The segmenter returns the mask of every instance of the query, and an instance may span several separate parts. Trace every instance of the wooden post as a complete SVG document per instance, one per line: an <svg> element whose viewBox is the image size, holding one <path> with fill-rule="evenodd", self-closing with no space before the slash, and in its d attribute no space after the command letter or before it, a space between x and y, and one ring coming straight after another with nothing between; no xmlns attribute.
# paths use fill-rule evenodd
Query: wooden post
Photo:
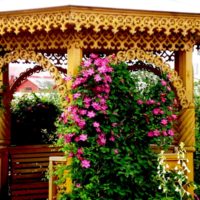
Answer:
<svg viewBox="0 0 200 200"><path fill-rule="evenodd" d="M69 76L76 76L78 71L78 67L80 66L82 59L82 54L83 56L82 49L78 48L76 48L73 44L67 51L68 60L68 64L67 73ZM50 176L49 183L49 200L53 200L57 198L57 191L56 186L53 182L57 179L56 178L55 176ZM55 160L58 164L58 162L65 162L67 166L68 165L71 163L71 159L70 158L66 159L65 157L50 157L50 161L49 168L51 174L54 170ZM72 182L71 178L67 178L65 185L66 189L66 193L71 193L72 191ZM68 85L68 89L72 88L71 87L71 82L69 82ZM65 172L68 173L68 171Z"/></svg>
<svg viewBox="0 0 200 200"><path fill-rule="evenodd" d="M0 92L2 103L1 101L2 107L0 107L0 178L0 199L6 195L8 194L7 188L8 184L8 155L7 148L10 143L10 99L7 94L8 94L5 89L4 91L4 86L9 86L8 75L8 66L7 64L5 71L4 69L2 70L1 68L0 79Z"/></svg>
<svg viewBox="0 0 200 200"><path fill-rule="evenodd" d="M184 142L187 152L187 157L189 161L188 166L189 170L190 168L190 173L187 174L190 182L194 180L194 176L193 155L195 143L195 118L194 97L194 89L193 85L194 85L193 75L192 54L192 47L190 50L186 51L180 51L176 53L175 60L175 69L178 73L181 78L182 78L184 86L186 90L186 94L188 99L190 103L189 107L187 109L183 109L180 114L178 124L178 130L180 135L179 140L179 142ZM189 189L189 192L193 193L193 189Z"/></svg>
<svg viewBox="0 0 200 200"><path fill-rule="evenodd" d="M70 75L75 76L77 74L78 70L78 65L79 67L82 61L82 55L83 57L82 49L78 48L77 48L74 46L70 47L67 51L68 61L68 66L67 73Z"/></svg>

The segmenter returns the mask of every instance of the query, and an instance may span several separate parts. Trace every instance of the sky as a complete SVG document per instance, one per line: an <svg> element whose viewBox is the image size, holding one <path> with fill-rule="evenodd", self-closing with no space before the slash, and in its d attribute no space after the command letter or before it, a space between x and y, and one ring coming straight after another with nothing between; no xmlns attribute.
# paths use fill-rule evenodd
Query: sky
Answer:
<svg viewBox="0 0 200 200"><path fill-rule="evenodd" d="M146 10L165 11L178 12L195 13L199 13L200 15L200 0L0 0L0 12L7 11L20 10L29 9L33 8L33 9L37 8L52 7L69 5L82 6L104 7L112 8L133 9Z"/></svg>

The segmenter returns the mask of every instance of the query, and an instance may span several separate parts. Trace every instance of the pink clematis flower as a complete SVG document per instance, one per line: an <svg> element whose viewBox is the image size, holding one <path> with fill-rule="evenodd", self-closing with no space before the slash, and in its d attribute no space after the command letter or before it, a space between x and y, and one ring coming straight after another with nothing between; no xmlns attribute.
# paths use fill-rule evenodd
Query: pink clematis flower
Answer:
<svg viewBox="0 0 200 200"><path fill-rule="evenodd" d="M169 129L171 130L168 130L168 135L173 136L174 136L174 134L173 130Z"/></svg>
<svg viewBox="0 0 200 200"><path fill-rule="evenodd" d="M153 131L149 131L147 135L149 136L147 137L153 137L154 135Z"/></svg>
<svg viewBox="0 0 200 200"><path fill-rule="evenodd" d="M81 161L81 166L84 168L89 168L90 166L90 161L85 159Z"/></svg>
<svg viewBox="0 0 200 200"><path fill-rule="evenodd" d="M93 102L92 105L93 108L98 111L101 109L101 105L100 107L99 103L95 102Z"/></svg>
<svg viewBox="0 0 200 200"><path fill-rule="evenodd" d="M114 149L114 153L117 154L119 153L118 149Z"/></svg>
<svg viewBox="0 0 200 200"><path fill-rule="evenodd" d="M153 131L154 136L159 136L160 135L160 131L156 129L156 130Z"/></svg>
<svg viewBox="0 0 200 200"><path fill-rule="evenodd" d="M139 99L138 101L137 99L137 103L138 105L142 105L143 103L143 101Z"/></svg>
<svg viewBox="0 0 200 200"><path fill-rule="evenodd" d="M98 137L97 142L100 146L104 146L106 143L106 137L104 133L100 133L102 134L98 134Z"/></svg>
<svg viewBox="0 0 200 200"><path fill-rule="evenodd" d="M86 141L88 137L88 135L86 134L82 134L79 136L79 140L82 141Z"/></svg>
<svg viewBox="0 0 200 200"><path fill-rule="evenodd" d="M167 84L167 82L166 81L162 79L161 82L162 86L166 86Z"/></svg>
<svg viewBox="0 0 200 200"><path fill-rule="evenodd" d="M168 120L166 119L162 119L161 122L162 125L166 126L168 124Z"/></svg>
<svg viewBox="0 0 200 200"><path fill-rule="evenodd" d="M75 93L73 96L74 99L76 99L80 97L81 95L81 93Z"/></svg>
<svg viewBox="0 0 200 200"><path fill-rule="evenodd" d="M101 81L102 79L100 75L98 74L97 74L94 76L94 80L97 82Z"/></svg>
<svg viewBox="0 0 200 200"><path fill-rule="evenodd" d="M95 121L94 123L93 121L93 125L95 128L99 128L100 126L100 124L99 123Z"/></svg>
<svg viewBox="0 0 200 200"><path fill-rule="evenodd" d="M83 64L85 67L89 67L92 63L92 60L90 59L88 59L84 61Z"/></svg>
<svg viewBox="0 0 200 200"><path fill-rule="evenodd" d="M88 111L87 116L90 118L92 118L96 116L95 112L93 111Z"/></svg>
<svg viewBox="0 0 200 200"><path fill-rule="evenodd" d="M72 138L74 135L73 133L71 133L64 135L65 144L66 143L70 143Z"/></svg>

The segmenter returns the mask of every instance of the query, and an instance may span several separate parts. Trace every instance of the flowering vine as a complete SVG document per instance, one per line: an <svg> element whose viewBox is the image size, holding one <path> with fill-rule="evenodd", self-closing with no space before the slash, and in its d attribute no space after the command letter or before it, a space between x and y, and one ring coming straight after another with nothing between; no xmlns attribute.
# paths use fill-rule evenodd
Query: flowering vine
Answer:
<svg viewBox="0 0 200 200"><path fill-rule="evenodd" d="M60 118L57 131L59 136L58 145L62 146L62 150L67 153L67 156L73 158L72 164L66 167L71 171L71 177L73 181L73 190L72 194L63 194L65 199L124 199L145 199L142 195L146 195L146 190L151 198L155 195L155 190L152 190L152 186L144 186L144 182L148 181L155 185L157 184L152 177L156 174L156 157L149 146L150 144L155 143L162 146L168 144L172 141L174 135L173 124L176 119L177 103L167 75L163 74L161 78L157 78L154 85L147 90L138 86L139 78L129 71L126 63L113 64L109 61L108 57L102 58L95 54L91 54L89 58L82 62L78 74L75 78L67 76L66 81L72 81L72 89L66 99L69 105L65 109ZM133 193L132 188L139 189ZM147 173L148 170L153 173Z"/></svg>

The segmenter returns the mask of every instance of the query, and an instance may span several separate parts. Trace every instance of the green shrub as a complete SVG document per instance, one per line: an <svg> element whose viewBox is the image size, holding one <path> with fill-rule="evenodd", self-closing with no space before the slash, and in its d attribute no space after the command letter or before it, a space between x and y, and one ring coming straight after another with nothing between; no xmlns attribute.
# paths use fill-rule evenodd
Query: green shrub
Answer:
<svg viewBox="0 0 200 200"><path fill-rule="evenodd" d="M55 138L55 125L54 123L61 111L57 101L56 103L52 98L44 97L40 97L33 93L28 95L24 95L21 97L13 100L11 107L11 143L17 145L34 144L38 144L51 143Z"/></svg>

